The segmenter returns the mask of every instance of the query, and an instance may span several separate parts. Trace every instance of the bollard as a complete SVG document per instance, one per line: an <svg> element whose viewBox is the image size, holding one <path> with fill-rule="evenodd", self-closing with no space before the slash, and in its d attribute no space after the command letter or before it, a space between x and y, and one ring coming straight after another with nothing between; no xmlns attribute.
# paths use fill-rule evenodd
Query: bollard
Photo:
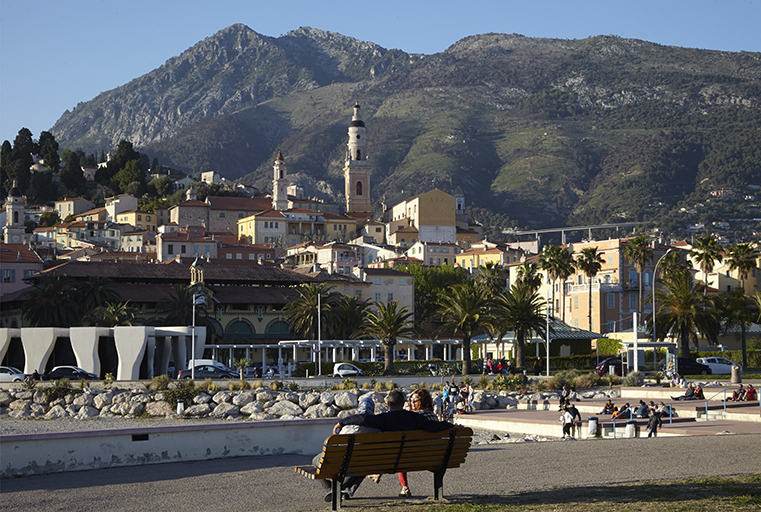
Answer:
<svg viewBox="0 0 761 512"><path fill-rule="evenodd" d="M598 418L594 416L590 416L589 418L588 416L588 432L587 437L596 437L597 433L598 425Z"/></svg>
<svg viewBox="0 0 761 512"><path fill-rule="evenodd" d="M731 366L731 384L738 384L742 383L742 378L741 367L736 365Z"/></svg>
<svg viewBox="0 0 761 512"><path fill-rule="evenodd" d="M627 420L626 422L625 433L625 437L627 438L631 438L635 437L636 425L636 421L634 420Z"/></svg>
<svg viewBox="0 0 761 512"><path fill-rule="evenodd" d="M184 404L184 400L180 399L177 403L177 413L178 415L182 415L183 414L185 409Z"/></svg>

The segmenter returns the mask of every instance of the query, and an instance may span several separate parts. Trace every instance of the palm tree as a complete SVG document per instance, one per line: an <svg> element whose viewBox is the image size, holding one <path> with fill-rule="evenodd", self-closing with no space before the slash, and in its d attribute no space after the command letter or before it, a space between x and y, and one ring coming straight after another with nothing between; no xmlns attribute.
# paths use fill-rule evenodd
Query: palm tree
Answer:
<svg viewBox="0 0 761 512"><path fill-rule="evenodd" d="M643 299L642 278L642 274L648 263L652 260L653 254L653 250L649 246L650 240L647 235L641 235L629 241L630 242L624 248L624 254L635 268L638 278L638 311L642 312Z"/></svg>
<svg viewBox="0 0 761 512"><path fill-rule="evenodd" d="M515 332L516 348L516 365L525 369L525 339L530 336L532 331L544 336L546 332L546 319L543 313L546 304L539 294L524 283L516 283L504 294L497 298L496 305L496 315L497 321L505 330L510 329Z"/></svg>
<svg viewBox="0 0 761 512"><path fill-rule="evenodd" d="M592 331L592 288L593 280L602 267L604 261L598 251L597 246L583 248L580 255L575 262L575 267L587 277L588 284L589 310L589 330Z"/></svg>
<svg viewBox="0 0 761 512"><path fill-rule="evenodd" d="M477 288L490 299L497 297L505 290L505 274L504 270L491 261L478 268L478 273L473 277L473 281Z"/></svg>
<svg viewBox="0 0 761 512"><path fill-rule="evenodd" d="M728 251L729 255L728 262L730 270L737 270L741 282L741 286L744 291L744 284L749 272L758 267L759 252L752 243L748 242L731 246Z"/></svg>
<svg viewBox="0 0 761 512"><path fill-rule="evenodd" d="M84 322L89 325L105 327L126 326L130 326L134 325L136 319L137 309L129 305L129 301L122 303L109 303L105 306L98 307L90 311L85 315Z"/></svg>
<svg viewBox="0 0 761 512"><path fill-rule="evenodd" d="M66 275L42 274L33 285L34 289L26 292L21 296L25 301L22 305L22 315L33 327L70 327L79 325L81 310L72 287L72 280Z"/></svg>
<svg viewBox="0 0 761 512"><path fill-rule="evenodd" d="M99 277L89 277L86 281L78 283L74 286L82 311L86 313L100 307L104 307L109 303L117 303L123 301L119 292L113 288L114 284L110 279Z"/></svg>
<svg viewBox="0 0 761 512"><path fill-rule="evenodd" d="M530 288L535 291L538 290L541 285L542 279L542 275L539 271L539 267L537 263L532 261L525 261L517 267L517 275L516 282L520 283L524 283Z"/></svg>
<svg viewBox="0 0 761 512"><path fill-rule="evenodd" d="M655 291L655 296L657 307L653 309L657 314L658 329L657 333L660 339L670 334L678 337L681 357L690 357L690 340L697 340L697 334L698 330L708 338L715 339L719 330L718 316L711 299L700 294L689 272L674 272L661 278L660 282L664 283L664 289ZM648 318L649 327L652 333L652 313Z"/></svg>
<svg viewBox="0 0 761 512"><path fill-rule="evenodd" d="M714 264L722 259L722 249L719 245L715 237L711 236L699 237L693 247L689 254L694 264L697 264L704 276L704 287L703 292L706 296L709 284L708 279L709 273L713 270Z"/></svg>
<svg viewBox="0 0 761 512"><path fill-rule="evenodd" d="M721 318L725 321L725 327L737 325L741 330L741 346L743 358L743 366L747 368L747 353L746 332L747 324L754 322L759 318L759 300L761 297L757 291L751 296L746 295L744 289L739 288L720 294L717 300L717 309Z"/></svg>
<svg viewBox="0 0 761 512"><path fill-rule="evenodd" d="M539 260L540 268L547 272L553 283L560 281L561 285L561 305L562 318L564 322L565 310L565 282L569 276L573 274L574 270L573 259L570 252L563 248L558 246L547 246L540 255ZM554 285L553 290L552 303L555 304L554 291ZM557 310L553 313L557 317Z"/></svg>
<svg viewBox="0 0 761 512"><path fill-rule="evenodd" d="M489 313L489 300L470 282L454 286L445 293L441 294L437 302L438 306L437 314L442 317L444 322L443 329L450 329L456 334L461 332L463 339L463 358L462 375L470 374L471 358L470 346L472 337L480 326L490 326L493 322L493 318Z"/></svg>
<svg viewBox="0 0 761 512"><path fill-rule="evenodd" d="M332 339L351 339L355 332L361 328L366 319L371 302L360 300L359 296L345 296L341 295L331 305L331 313L327 319L330 329L329 328Z"/></svg>
<svg viewBox="0 0 761 512"><path fill-rule="evenodd" d="M317 339L317 333L318 317L322 317L321 334L327 332L331 310L337 294L331 291L333 287L329 287L324 283L309 283L297 287L298 297L286 305L284 309L286 319L290 326L293 333L308 339Z"/></svg>
<svg viewBox="0 0 761 512"><path fill-rule="evenodd" d="M378 313L372 311L368 312L364 326L355 333L355 337L368 337L380 339L384 346L385 352L384 375L391 375L394 371L394 348L399 338L414 336L417 332L412 320L414 314L408 311L407 306L400 308L397 301L391 301L385 304L378 302L374 303Z"/></svg>
<svg viewBox="0 0 761 512"><path fill-rule="evenodd" d="M671 250L671 252L667 252L658 262L662 275L668 275L674 272L687 272L690 268L684 258L683 259L684 252L680 250Z"/></svg>
<svg viewBox="0 0 761 512"><path fill-rule="evenodd" d="M196 314L197 318L202 318L207 316L207 310L204 304L194 306L194 292L192 288L180 285L174 287L171 296L158 302L156 308L158 315L163 317L162 323L165 325L187 326L192 324L193 312L193 306L196 307Z"/></svg>

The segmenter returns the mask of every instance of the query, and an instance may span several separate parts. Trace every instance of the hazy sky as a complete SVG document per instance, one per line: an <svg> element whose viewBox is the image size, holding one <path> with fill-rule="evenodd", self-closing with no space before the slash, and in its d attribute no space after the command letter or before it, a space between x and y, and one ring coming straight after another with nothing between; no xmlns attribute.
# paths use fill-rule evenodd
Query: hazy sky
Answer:
<svg viewBox="0 0 761 512"><path fill-rule="evenodd" d="M729 51L761 51L761 0L642 0L630 2L570 0L477 0L473 1L383 0L368 1L328 0L224 0L217 2L194 0L0 0L0 140L13 140L21 127L29 128L36 139L41 131L49 130L64 111L153 70L205 38L234 23L243 23L260 34L276 37L306 25L412 53L437 54L465 36L490 32L516 33L532 37L578 39L604 34L645 40L666 45Z"/></svg>

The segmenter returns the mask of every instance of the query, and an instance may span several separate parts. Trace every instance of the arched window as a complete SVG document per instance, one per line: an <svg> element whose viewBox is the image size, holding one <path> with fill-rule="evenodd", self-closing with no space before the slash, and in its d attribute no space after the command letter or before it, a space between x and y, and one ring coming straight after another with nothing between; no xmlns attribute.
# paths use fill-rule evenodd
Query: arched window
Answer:
<svg viewBox="0 0 761 512"><path fill-rule="evenodd" d="M268 326L266 330L267 334L288 334L290 333L287 322L282 321L278 320L273 322Z"/></svg>
<svg viewBox="0 0 761 512"><path fill-rule="evenodd" d="M253 334L252 330L251 325L247 322L240 320L233 322L228 326L227 331L228 334Z"/></svg>
<svg viewBox="0 0 761 512"><path fill-rule="evenodd" d="M361 150L357 149L356 159L359 160L363 159L361 157Z"/></svg>
<svg viewBox="0 0 761 512"><path fill-rule="evenodd" d="M356 195L361 196L362 196L363 193L362 182L357 182L356 187Z"/></svg>
<svg viewBox="0 0 761 512"><path fill-rule="evenodd" d="M19 219L18 212L13 212L13 224L17 224L19 221Z"/></svg>

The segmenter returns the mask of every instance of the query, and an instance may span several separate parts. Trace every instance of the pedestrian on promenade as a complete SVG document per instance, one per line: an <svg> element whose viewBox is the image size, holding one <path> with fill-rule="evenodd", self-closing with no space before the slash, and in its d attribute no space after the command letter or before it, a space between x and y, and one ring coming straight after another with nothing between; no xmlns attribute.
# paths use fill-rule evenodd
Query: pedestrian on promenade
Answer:
<svg viewBox="0 0 761 512"><path fill-rule="evenodd" d="M662 426L662 422L660 414L657 411L653 409L650 417L647 424L648 432L648 438L653 437L657 437L657 432Z"/></svg>

